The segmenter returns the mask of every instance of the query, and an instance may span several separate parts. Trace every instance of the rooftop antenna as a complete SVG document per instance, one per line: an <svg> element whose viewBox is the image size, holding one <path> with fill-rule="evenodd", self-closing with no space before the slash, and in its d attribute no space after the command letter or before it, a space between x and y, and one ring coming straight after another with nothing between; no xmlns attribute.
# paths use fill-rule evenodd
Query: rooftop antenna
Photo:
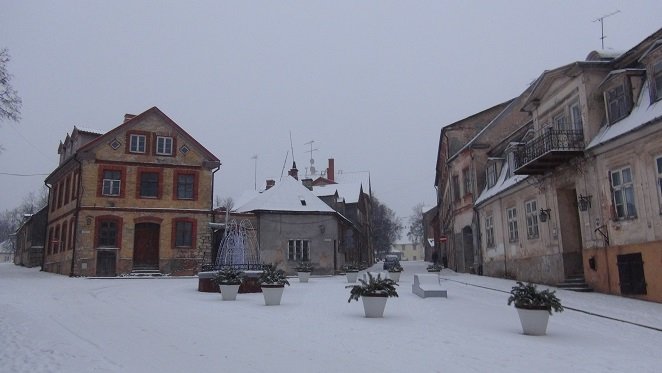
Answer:
<svg viewBox="0 0 662 373"><path fill-rule="evenodd" d="M280 180L282 181L283 174L286 166L289 153L289 149L286 154L286 155L283 166L281 172Z"/></svg>
<svg viewBox="0 0 662 373"><path fill-rule="evenodd" d="M316 171L315 167L314 166L313 152L320 150L316 148L314 150L313 147L313 143L316 141L312 140L310 141L305 143L304 145L310 145L310 150L305 152L311 153L310 154L310 167L309 169L310 175L315 175Z"/></svg>
<svg viewBox="0 0 662 373"><path fill-rule="evenodd" d="M617 10L613 12L602 16L595 19L595 20L592 21L595 22L599 21L601 25L601 42L602 50L604 50L604 40L606 37L604 34L604 19L609 17L618 13L620 13L620 10Z"/></svg>
<svg viewBox="0 0 662 373"><path fill-rule="evenodd" d="M289 135L290 139L291 151L293 155L293 162L295 162L294 154L293 145L291 133L291 132L290 130Z"/></svg>
<svg viewBox="0 0 662 373"><path fill-rule="evenodd" d="M256 176L257 162L258 155L256 154L251 157L254 161L254 190L257 190Z"/></svg>

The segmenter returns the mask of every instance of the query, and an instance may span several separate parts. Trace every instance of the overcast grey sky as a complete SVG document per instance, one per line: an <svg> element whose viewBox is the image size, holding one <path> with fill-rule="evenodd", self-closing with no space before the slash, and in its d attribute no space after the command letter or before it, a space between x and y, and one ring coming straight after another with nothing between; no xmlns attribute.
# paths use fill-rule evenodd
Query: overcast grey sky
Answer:
<svg viewBox="0 0 662 373"><path fill-rule="evenodd" d="M0 156L0 210L16 207L24 195L43 186L43 176L20 177L1 174L48 174L58 165L57 145L75 125L107 131L120 124L125 113L138 114L156 105L223 161L217 176L216 195L233 198L255 187L253 155L257 154L257 188L269 177L279 179L292 134L296 162L302 172L309 164L306 143L314 139L316 167L324 169L327 158L336 158L336 168L345 172L370 171L374 193L401 217L407 217L416 203L435 204L434 172L440 127L517 96L545 70L584 58L591 50L600 49L600 24L592 20L620 9L605 20L605 49L627 50L662 26L662 1L652 1L360 1L0 1L0 47L9 48L12 59L8 67L13 76L13 83L23 100L21 123L0 122L0 143L6 149Z"/></svg>

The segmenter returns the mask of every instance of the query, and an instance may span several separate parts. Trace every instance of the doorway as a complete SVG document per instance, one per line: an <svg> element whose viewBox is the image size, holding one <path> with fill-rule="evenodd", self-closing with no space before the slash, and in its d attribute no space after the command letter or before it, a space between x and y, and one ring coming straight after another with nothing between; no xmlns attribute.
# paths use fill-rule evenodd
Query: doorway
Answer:
<svg viewBox="0 0 662 373"><path fill-rule="evenodd" d="M155 223L140 223L135 224L134 237L133 264L134 269L159 269L159 247L160 225Z"/></svg>
<svg viewBox="0 0 662 373"><path fill-rule="evenodd" d="M562 250L564 271L565 278L583 275L582 237L577 202L577 195L575 189L557 189L558 206L559 214L559 227L561 238L560 242Z"/></svg>
<svg viewBox="0 0 662 373"><path fill-rule="evenodd" d="M116 277L116 250L97 250L96 277Z"/></svg>

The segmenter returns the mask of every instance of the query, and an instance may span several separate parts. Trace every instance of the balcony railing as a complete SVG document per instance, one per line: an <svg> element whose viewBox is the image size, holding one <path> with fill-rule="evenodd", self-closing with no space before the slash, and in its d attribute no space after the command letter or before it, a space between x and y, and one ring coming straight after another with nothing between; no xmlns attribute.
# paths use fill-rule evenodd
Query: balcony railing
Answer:
<svg viewBox="0 0 662 373"><path fill-rule="evenodd" d="M548 169L553 168L582 152L585 145L583 131L579 130L556 130L550 129L545 131L542 135L528 142L522 147L515 151L515 174L541 174Z"/></svg>

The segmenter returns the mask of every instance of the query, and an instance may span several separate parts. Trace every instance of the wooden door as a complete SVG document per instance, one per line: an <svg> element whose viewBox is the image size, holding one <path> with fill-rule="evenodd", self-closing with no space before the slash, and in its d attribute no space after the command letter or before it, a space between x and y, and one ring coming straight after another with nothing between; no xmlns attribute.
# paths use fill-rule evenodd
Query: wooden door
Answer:
<svg viewBox="0 0 662 373"><path fill-rule="evenodd" d="M133 267L147 267L157 269L159 268L159 247L160 225L153 223L140 223L135 225L134 236L134 244Z"/></svg>
<svg viewBox="0 0 662 373"><path fill-rule="evenodd" d="M96 276L101 277L116 277L116 250L101 250L97 252Z"/></svg>

